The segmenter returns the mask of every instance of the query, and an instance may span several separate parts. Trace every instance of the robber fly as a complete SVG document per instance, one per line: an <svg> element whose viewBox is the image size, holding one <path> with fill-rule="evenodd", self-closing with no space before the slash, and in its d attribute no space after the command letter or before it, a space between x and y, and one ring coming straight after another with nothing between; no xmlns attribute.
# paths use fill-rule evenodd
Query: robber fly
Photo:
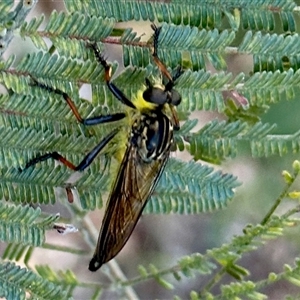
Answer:
<svg viewBox="0 0 300 300"><path fill-rule="evenodd" d="M173 88L176 80L183 72L179 67L173 77L157 55L158 39L161 29L152 24L151 26L154 31L153 38L153 60L167 81L165 85L153 83L146 77L144 90L137 99L132 101L127 98L122 91L111 82L111 67L103 57L95 43L89 45L99 63L104 67L106 84L115 97L124 104L137 112L129 133L127 147L118 171L118 174L109 197L96 248L89 265L89 271L95 271L118 254L124 246L129 238L141 215L143 210L157 183L168 159L173 143L173 130L179 130L179 122L175 108L181 101L181 95ZM76 166L55 151L35 158L26 164L25 169L39 162L50 158L58 160L68 167L76 171L81 171L88 167L97 155L116 135L119 129L115 129L107 136ZM67 94L59 90L44 85L35 81L36 85L62 95L79 122L85 125L92 125L116 121L125 117L125 113L120 113L83 119L79 113L73 102Z"/></svg>

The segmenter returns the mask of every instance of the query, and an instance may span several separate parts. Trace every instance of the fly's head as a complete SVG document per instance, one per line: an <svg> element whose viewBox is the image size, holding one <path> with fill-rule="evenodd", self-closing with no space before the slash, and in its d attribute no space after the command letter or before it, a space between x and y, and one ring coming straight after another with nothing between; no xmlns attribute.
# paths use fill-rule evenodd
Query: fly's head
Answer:
<svg viewBox="0 0 300 300"><path fill-rule="evenodd" d="M167 82L166 86L160 85L153 85L147 77L145 81L146 83L146 89L143 93L143 97L146 102L157 104L158 106L162 106L166 104L171 104L175 106L179 105L181 101L181 96L177 90L173 89L174 84L174 80Z"/></svg>

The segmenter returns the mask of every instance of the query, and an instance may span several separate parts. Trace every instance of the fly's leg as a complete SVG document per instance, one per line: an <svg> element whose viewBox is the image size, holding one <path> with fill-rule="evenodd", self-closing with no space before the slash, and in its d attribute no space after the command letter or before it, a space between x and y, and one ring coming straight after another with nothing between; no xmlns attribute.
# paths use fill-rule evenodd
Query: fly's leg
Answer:
<svg viewBox="0 0 300 300"><path fill-rule="evenodd" d="M103 115L87 118L82 118L77 108L72 100L67 93L64 92L58 89L53 88L39 82L34 78L32 77L34 84L35 85L62 96L72 111L77 120L82 124L87 125L87 126L105 123L117 121L122 119L126 116L125 113L119 113L108 115Z"/></svg>
<svg viewBox="0 0 300 300"><path fill-rule="evenodd" d="M101 140L99 144L94 147L84 158L77 166L72 163L65 158L56 151L39 156L31 160L27 163L22 171L40 162L50 159L54 159L59 161L67 167L75 171L82 171L88 167L100 152L112 139L117 133L119 129L114 129L111 133ZM53 88L39 82L34 78L32 78L34 85L38 86L56 94L61 95L69 106L77 120L81 123L88 126L93 125L111 122L117 121L122 119L126 116L125 113L119 113L108 115L102 115L89 118L82 118L77 108L72 100L68 95L68 94L58 89Z"/></svg>
<svg viewBox="0 0 300 300"><path fill-rule="evenodd" d="M183 71L180 65L178 68L174 76L172 76L158 56L157 52L158 48L158 39L161 29L161 27L157 27L155 24L151 24L151 28L152 28L154 32L153 37L153 52L152 54L154 61L160 70L163 75L169 80L167 84L165 86L165 90L170 92L173 88L175 84L174 82L183 74Z"/></svg>
<svg viewBox="0 0 300 300"><path fill-rule="evenodd" d="M61 162L63 164L67 167L75 171L82 171L88 167L100 152L113 138L117 133L120 129L115 129L108 135L100 141L100 143L95 146L83 159L77 166L75 165L57 152L54 152L48 153L44 155L39 156L31 160L27 163L22 171L40 162L50 159L54 159Z"/></svg>
<svg viewBox="0 0 300 300"><path fill-rule="evenodd" d="M169 104L169 106L173 120L174 130L179 130L180 126L179 121L176 110L174 106L179 104L181 100L181 98L178 92L174 91L173 88L175 84L175 82L183 73L181 66L178 67L176 72L174 76L172 76L158 56L157 49L158 51L158 39L161 29L161 27L157 27L155 24L151 24L151 28L152 28L154 32L153 37L153 54L152 52L153 59L156 64L160 70L161 72L168 80L167 84L165 86L165 92L169 92L171 95L177 93L175 94L177 95L173 97L179 98L175 105L175 103L174 102ZM172 95L171 98L172 100Z"/></svg>
<svg viewBox="0 0 300 300"><path fill-rule="evenodd" d="M128 106L134 109L136 108L135 106L126 96L120 89L111 82L111 77L112 69L111 67L104 58L99 49L96 43L90 43L92 44L88 44L88 47L92 49L97 60L103 67L105 71L105 79L107 86L112 93L119 101Z"/></svg>
<svg viewBox="0 0 300 300"><path fill-rule="evenodd" d="M154 61L160 70L163 75L170 81L173 81L171 74L169 72L163 62L159 59L157 51L158 49L158 39L161 29L161 27L158 27L153 23L150 25L154 32L153 37L153 52L152 54Z"/></svg>

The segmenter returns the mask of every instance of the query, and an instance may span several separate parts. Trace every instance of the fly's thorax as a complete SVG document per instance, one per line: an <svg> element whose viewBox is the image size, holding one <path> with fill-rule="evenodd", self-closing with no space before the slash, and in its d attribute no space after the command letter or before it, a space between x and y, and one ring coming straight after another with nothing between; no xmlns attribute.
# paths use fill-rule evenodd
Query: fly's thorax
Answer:
<svg viewBox="0 0 300 300"><path fill-rule="evenodd" d="M158 105L154 103L149 102L144 99L143 94L146 89L146 86L143 86L143 88L139 90L135 96L132 101L133 103L136 107L139 112L151 111L156 109Z"/></svg>
<svg viewBox="0 0 300 300"><path fill-rule="evenodd" d="M139 118L134 122L132 128L130 141L137 149L139 155L141 159L145 162L149 162L160 159L168 152L173 142L173 127L172 123L168 117L161 111L151 111L153 112L145 113L141 114Z"/></svg>

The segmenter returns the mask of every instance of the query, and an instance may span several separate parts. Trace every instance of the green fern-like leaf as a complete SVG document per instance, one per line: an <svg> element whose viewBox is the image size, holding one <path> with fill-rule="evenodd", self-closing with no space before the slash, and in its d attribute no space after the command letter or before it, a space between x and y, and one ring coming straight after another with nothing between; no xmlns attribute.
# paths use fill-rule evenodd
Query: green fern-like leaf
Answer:
<svg viewBox="0 0 300 300"><path fill-rule="evenodd" d="M1 1L0 6L0 20L4 20L2 22L4 23L8 21L11 17L11 15L9 14L14 4L14 1L12 0L3 0L5 1Z"/></svg>
<svg viewBox="0 0 300 300"><path fill-rule="evenodd" d="M300 73L297 71L295 72L291 69L286 72L281 72L277 71L273 73L274 72L266 72L256 73L247 80L244 85L239 91L242 94L248 99L250 100L251 104L259 106L276 102L280 101L282 99L289 99L294 97L298 87L300 78Z"/></svg>
<svg viewBox="0 0 300 300"><path fill-rule="evenodd" d="M148 20L153 21L156 19L160 22L165 22L177 24L182 24L200 27L201 28L213 28L221 25L223 12L233 29L237 29L239 24L234 15L233 8L239 9L241 16L241 23L243 28L273 30L275 26L275 11L281 18L282 26L284 30L295 31L295 23L292 17L293 10L296 5L292 0L283 0L279 1L269 0L262 2L258 0L252 1L243 0L212 2L210 0L202 1L198 3L192 0L186 1L184 7L181 1L177 0L170 3L149 2L123 1L119 0L101 1L94 0L89 2L85 1L80 2L72 0L73 1L64 1L69 12L75 12L79 11L91 15L113 17L119 21L138 20Z"/></svg>
<svg viewBox="0 0 300 300"><path fill-rule="evenodd" d="M221 21L221 12L213 5L198 5L194 2L186 3L190 7L183 9L181 3L177 3L175 2L168 5L164 3L150 2L142 2L138 3L134 1L89 1L89 4L85 1L80 2L74 1L66 1L66 6L69 12L80 11L92 15L114 17L117 21L140 20L148 20L153 21L156 19L160 22L171 22L177 24L183 23L198 26L207 27L214 26L214 24ZM196 12L194 15L187 15L188 10ZM215 17L211 19L206 18L208 13Z"/></svg>
<svg viewBox="0 0 300 300"><path fill-rule="evenodd" d="M87 54L85 40L98 41L103 39L110 35L115 24L114 19L90 17L85 14L81 14L77 12L71 15L63 12L57 13L55 10L50 17L46 27L41 31L36 32L40 24L40 19L32 19L30 23L24 23L21 29L21 35L29 37L37 47L46 50L44 40L43 42L43 37L48 37L52 41L53 45L59 54L66 57L87 59Z"/></svg>
<svg viewBox="0 0 300 300"><path fill-rule="evenodd" d="M282 156L287 153L292 152L298 152L300 148L300 131L299 131L292 135L288 135L284 137L280 136L272 135L267 136L264 138L251 142L251 149L253 156L261 157L263 156L267 157L273 155L277 155Z"/></svg>
<svg viewBox="0 0 300 300"><path fill-rule="evenodd" d="M240 185L235 177L228 174L223 174L220 172L213 172L213 168L192 162L186 163L171 159L168 164L165 171L162 175L158 185L155 191L145 209L144 212L149 213L171 213L190 214L211 211L215 209L219 209L225 207L234 194L234 188Z"/></svg>
<svg viewBox="0 0 300 300"><path fill-rule="evenodd" d="M6 299L27 299L27 295L30 295L31 299L49 299L47 300L56 299L70 299L65 290L60 286L56 285L37 275L31 271L23 268L21 268L12 263L8 262L0 262L0 296Z"/></svg>
<svg viewBox="0 0 300 300"><path fill-rule="evenodd" d="M240 52L249 53L253 54L254 64L254 72L281 70L280 71L288 70L290 68L298 69L299 61L299 57L297 49L299 48L299 38L298 34L292 35L288 35L268 34L264 35L260 32L258 32L253 35L253 33L249 31L245 36L243 41L239 46L238 51Z"/></svg>
<svg viewBox="0 0 300 300"><path fill-rule="evenodd" d="M207 255L218 261L221 265L226 266L227 264L232 265L232 262L238 259L240 259L242 254L253 250L258 248L258 246L264 244L268 240L272 239L277 238L282 235L284 229L299 224L300 219L292 218L294 219L274 217L270 219L268 223L264 225L248 226L244 231L244 235L234 237L230 243L222 245L220 248L215 248L207 251Z"/></svg>
<svg viewBox="0 0 300 300"><path fill-rule="evenodd" d="M42 77L59 79L66 81L76 81L80 80L85 81L91 81L95 80L103 82L103 68L96 63L88 62L84 64L79 63L69 58L59 57L56 55L44 54L42 51L37 53L26 57L18 64L17 70L21 72L26 72L38 78Z"/></svg>
<svg viewBox="0 0 300 300"><path fill-rule="evenodd" d="M72 293L74 289L78 283L78 280L73 272L69 270L56 272L57 271L52 270L49 266L35 266L36 270L39 275L43 278L63 288L63 289L68 295L72 295Z"/></svg>
<svg viewBox="0 0 300 300"><path fill-rule="evenodd" d="M13 260L18 261L24 257L24 264L28 265L27 264L34 250L34 248L35 247L31 246L20 244L9 243L5 249L4 254L3 252L2 259L5 260Z"/></svg>
<svg viewBox="0 0 300 300"><path fill-rule="evenodd" d="M278 9L279 14L282 24L283 30L288 31L295 31L295 22L293 17L292 19L293 10L296 5L292 0L286 1L283 0L274 2L273 0L264 1L262 2L257 0L249 2L247 0L239 1L237 0L241 6L239 7L243 10L241 21L242 27L246 29L247 28L265 30L271 31L275 29L275 13L274 8ZM247 9L244 12L243 5L247 5Z"/></svg>
<svg viewBox="0 0 300 300"><path fill-rule="evenodd" d="M239 121L231 123L221 122L214 120L206 125L196 133L180 137L184 140L188 142L187 147L192 155L193 155L195 160L201 159L218 163L227 157L234 157L236 154L237 142L241 140L254 140L252 141L263 140L274 128L274 126L258 123L254 126L249 128L246 123L242 123Z"/></svg>
<svg viewBox="0 0 300 300"><path fill-rule="evenodd" d="M299 259L296 259L294 268L286 264L284 268L284 278L293 284L299 287L300 285L300 263Z"/></svg>
<svg viewBox="0 0 300 300"><path fill-rule="evenodd" d="M40 48L44 50L45 51L47 51L47 46L44 40L37 32L37 30L44 20L44 16L42 14L42 16L38 18L34 18L28 23L25 22L20 29L20 34L23 38L24 37L27 35L29 35L34 45L38 48Z"/></svg>
<svg viewBox="0 0 300 300"><path fill-rule="evenodd" d="M242 123L239 121L230 123L222 122L218 122L215 120L206 125L196 133L184 135L178 134L177 140L181 139L187 142L185 146L193 156L195 160L202 159L210 162L219 163L227 157L234 157L236 154L237 145L239 141L249 141L251 149L252 155L256 157L279 155L281 156L287 153L294 152L298 152L300 148L299 131L291 135L280 135L272 134L272 132L276 126L268 124L256 123L255 125L247 126L247 123Z"/></svg>
<svg viewBox="0 0 300 300"><path fill-rule="evenodd" d="M158 55L169 67L174 68L179 65L185 65L184 60L188 51L190 67L195 70L199 70L205 68L205 59L208 59L216 69L223 69L227 66L222 55L226 46L230 45L235 36L234 32L223 31L221 34L216 30L209 31L203 30L199 30L194 27L184 26L178 26L163 24L159 38L159 44ZM125 66L129 65L135 65L141 67L146 67L149 63L150 57L151 57L149 49L132 46L124 46L124 62ZM125 58L129 58L130 60L125 60ZM148 59L143 58L148 56ZM208 55L204 55L205 52Z"/></svg>
<svg viewBox="0 0 300 300"><path fill-rule="evenodd" d="M56 199L55 192L55 188L60 187L65 189L68 185L68 178L72 175L70 171L63 167L55 168L53 160L43 164L43 168L32 168L21 173L20 171L13 168L11 169L2 169L0 187L0 195L3 197L12 201L23 202L51 204L55 203ZM75 183L79 194L81 197L81 203L83 208L95 209L97 207L102 208L102 196L106 191L108 187L108 163L104 157L101 164L91 168ZM100 172L99 167L103 169ZM50 174L48 170L52 170Z"/></svg>
<svg viewBox="0 0 300 300"><path fill-rule="evenodd" d="M1 233L0 238L2 241L20 243L31 245L38 246L42 245L45 239L45 230L49 228L59 216L51 216L50 218L42 220L36 220L40 217L41 211L40 209L34 209L30 207L26 206L13 206L0 203L0 215L1 223L0 221Z"/></svg>
<svg viewBox="0 0 300 300"><path fill-rule="evenodd" d="M108 36L112 31L115 20L106 18L105 19L93 17L86 15L80 14L78 11L73 14L67 14L63 12L58 13L54 11L51 15L49 19L48 23L45 29L45 32L55 36L68 37L79 39L82 37L87 37L91 40L99 40L103 38ZM100 28L95 28L95 26L100 24L97 22L102 22ZM88 24L88 26L85 25Z"/></svg>

